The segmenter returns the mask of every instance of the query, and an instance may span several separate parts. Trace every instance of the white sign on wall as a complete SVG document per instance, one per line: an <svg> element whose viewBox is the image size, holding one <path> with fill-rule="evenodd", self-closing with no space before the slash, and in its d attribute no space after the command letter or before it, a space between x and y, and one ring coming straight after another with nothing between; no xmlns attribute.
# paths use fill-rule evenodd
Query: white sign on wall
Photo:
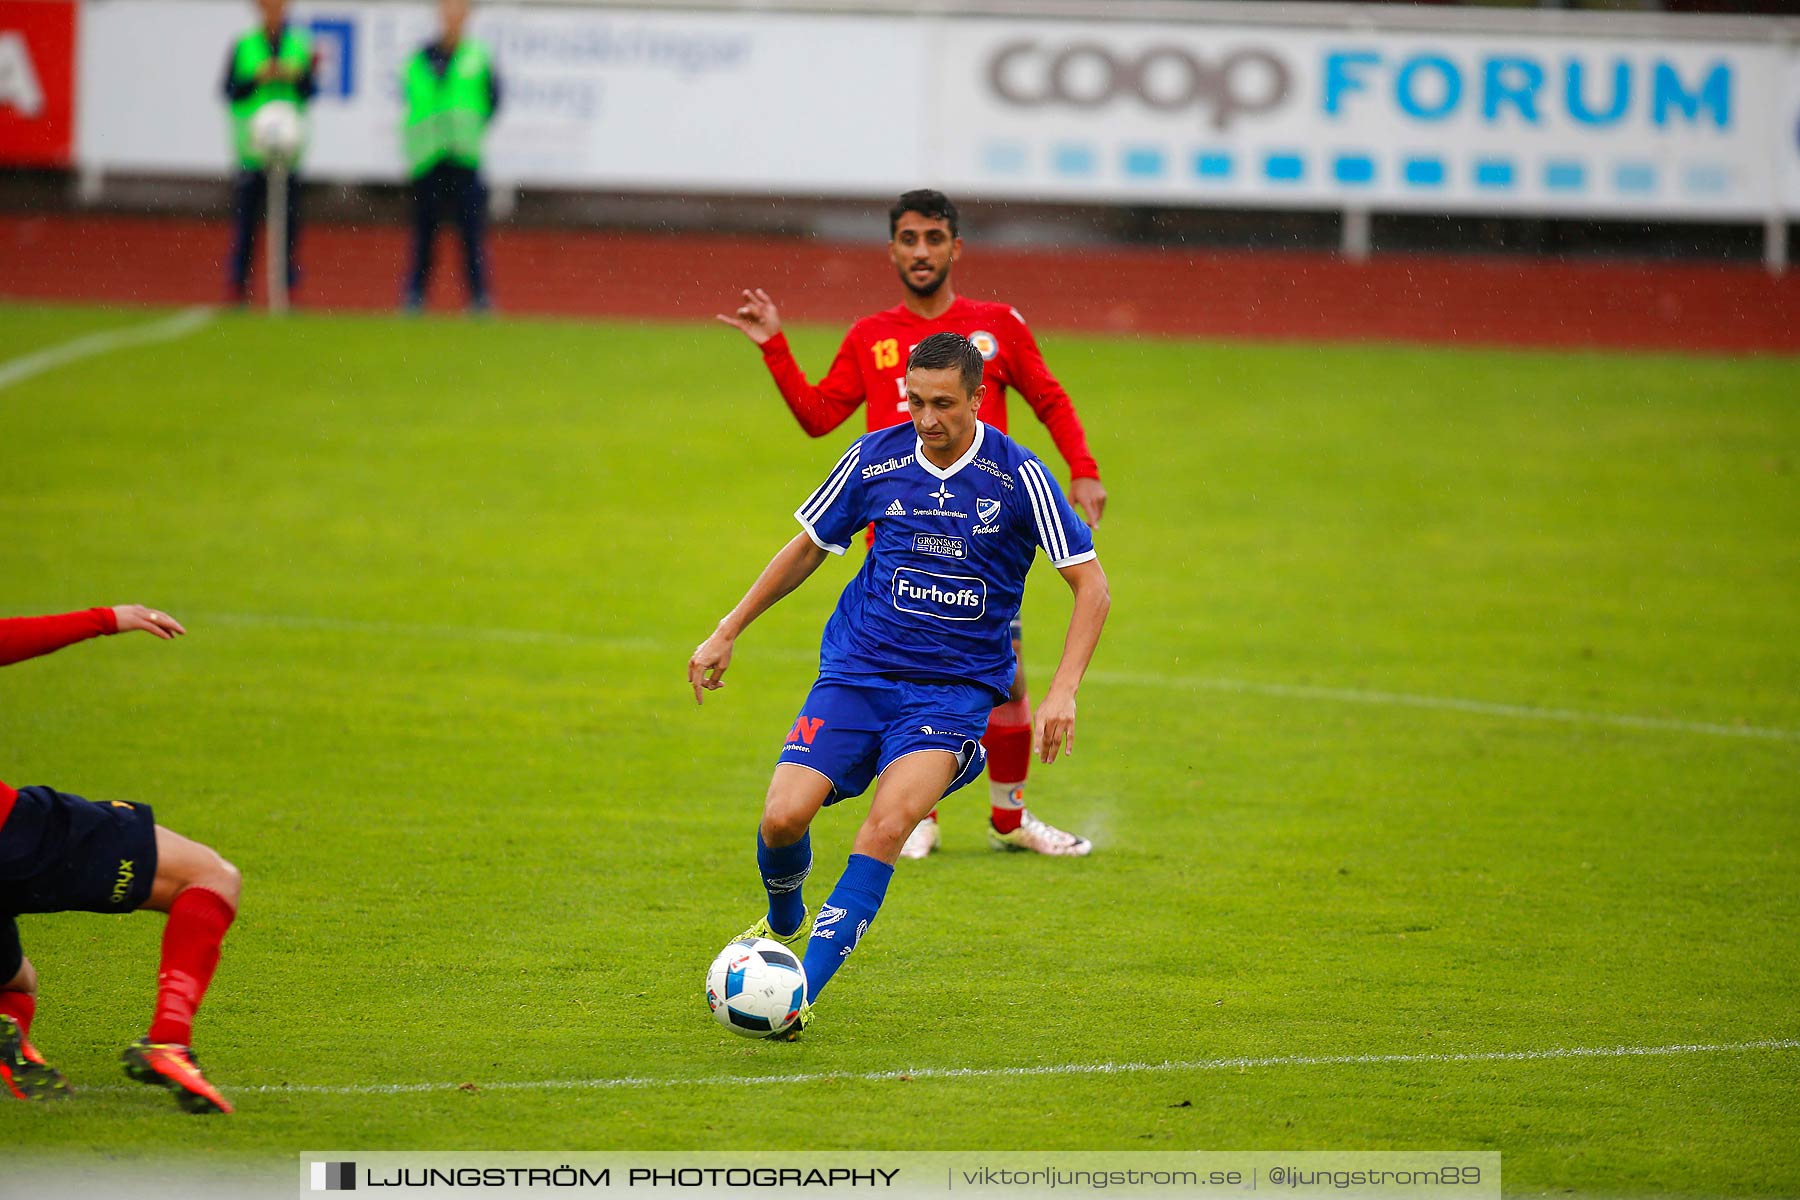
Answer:
<svg viewBox="0 0 1800 1200"><path fill-rule="evenodd" d="M1783 206L1791 219L1800 217L1800 52L1795 52L1786 65L1785 96L1779 108L1774 132L1776 160L1781 164Z"/></svg>
<svg viewBox="0 0 1800 1200"><path fill-rule="evenodd" d="M1236 26L589 8L482 5L472 31L495 48L506 94L488 145L490 175L546 186L883 197L926 182L967 197L1130 203L1762 219L1779 202L1800 214L1800 52L1770 43L1365 32ZM251 5L221 0L84 0L76 160L106 170L215 175L231 169L221 85L227 46L253 22ZM313 0L293 10L319 47L321 92L313 104L309 176L344 181L400 179L398 74L405 58L436 31L432 5Z"/></svg>
<svg viewBox="0 0 1800 1200"><path fill-rule="evenodd" d="M1731 44L1401 35L1211 27L991 22L963 24L946 50L950 72L942 111L946 182L963 191L1140 202L1585 213L1762 213L1772 186L1771 123L1784 64L1777 49Z"/></svg>

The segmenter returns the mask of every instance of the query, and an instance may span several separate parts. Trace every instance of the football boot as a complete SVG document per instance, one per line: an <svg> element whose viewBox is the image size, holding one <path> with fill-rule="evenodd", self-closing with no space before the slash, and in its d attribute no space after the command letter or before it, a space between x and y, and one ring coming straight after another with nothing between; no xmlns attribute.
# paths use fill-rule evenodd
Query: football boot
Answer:
<svg viewBox="0 0 1800 1200"><path fill-rule="evenodd" d="M1027 810L1023 812L1020 826L1014 831L1002 834L990 824L987 831L989 844L994 850L1037 853L1054 856L1087 856L1093 848L1089 840L1051 826Z"/></svg>

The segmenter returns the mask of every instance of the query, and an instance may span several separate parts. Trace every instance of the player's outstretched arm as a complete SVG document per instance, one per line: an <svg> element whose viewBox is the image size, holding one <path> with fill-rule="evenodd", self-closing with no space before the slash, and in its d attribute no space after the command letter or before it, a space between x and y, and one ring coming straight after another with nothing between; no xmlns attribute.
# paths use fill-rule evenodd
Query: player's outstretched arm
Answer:
<svg viewBox="0 0 1800 1200"><path fill-rule="evenodd" d="M45 655L89 638L108 635L132 629L145 629L162 638L170 638L186 632L180 624L166 614L137 605L123 605L115 607L101 607L48 616L0 618L0 665L6 665Z"/></svg>
<svg viewBox="0 0 1800 1200"><path fill-rule="evenodd" d="M1053 763L1061 751L1072 754L1076 709L1075 696L1096 647L1110 607L1110 594L1105 574L1096 558L1059 569L1074 594L1074 602L1062 657L1047 693L1034 716L1033 750L1045 764Z"/></svg>
<svg viewBox="0 0 1800 1200"><path fill-rule="evenodd" d="M845 340L825 377L816 386L809 382L782 333L778 310L769 294L761 289L746 289L735 315L718 314L716 319L741 331L761 348L766 367L792 414L809 436L820 437L833 431L864 405L865 395L852 332Z"/></svg>
<svg viewBox="0 0 1800 1200"><path fill-rule="evenodd" d="M160 639L167 640L186 634L185 628L173 617L160 611L137 605L120 605L112 607L118 632L140 630L150 633Z"/></svg>
<svg viewBox="0 0 1800 1200"><path fill-rule="evenodd" d="M827 552L816 545L807 534L801 533L784 546L769 563L734 609L721 620L715 630L694 652L688 665L688 677L698 706L703 700L703 690L715 690L724 686L723 676L730 663L735 640L753 621L806 580L826 558Z"/></svg>
<svg viewBox="0 0 1800 1200"><path fill-rule="evenodd" d="M741 302L734 315L716 314L716 319L741 331L760 347L779 334L781 330L778 308L765 290L757 288L743 290Z"/></svg>

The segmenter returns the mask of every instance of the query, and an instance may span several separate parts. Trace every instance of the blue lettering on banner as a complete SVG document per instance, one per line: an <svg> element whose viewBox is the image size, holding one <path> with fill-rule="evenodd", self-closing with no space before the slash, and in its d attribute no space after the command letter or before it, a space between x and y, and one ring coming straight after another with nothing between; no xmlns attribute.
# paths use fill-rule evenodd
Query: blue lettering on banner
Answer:
<svg viewBox="0 0 1800 1200"><path fill-rule="evenodd" d="M1623 58L1615 60L1612 75L1612 88L1609 104L1603 111L1589 108L1585 96L1584 76L1585 66L1580 59L1569 58L1566 70L1566 106L1571 116L1580 123L1597 126L1616 124L1625 114L1629 105L1631 86L1631 65Z"/></svg>
<svg viewBox="0 0 1800 1200"><path fill-rule="evenodd" d="M1715 126L1720 129L1729 129L1731 118L1731 74L1729 66L1723 63L1715 64L1695 91L1688 92L1671 63L1657 62L1653 75L1653 91L1652 120L1659 128L1669 124L1669 108L1676 107L1689 123L1699 123L1702 108L1709 110Z"/></svg>
<svg viewBox="0 0 1800 1200"><path fill-rule="evenodd" d="M1330 49L1323 53L1321 107L1324 116L1337 119L1354 118L1357 108L1386 103L1403 116L1424 123L1445 121L1472 102L1484 124L1499 126L1514 122L1537 128L1562 117L1579 128L1611 128L1627 120L1636 104L1639 118L1660 129L1679 124L1731 129L1734 113L1735 76L1730 61L1715 61L1688 78L1676 63L1661 56L1638 62L1616 54L1603 60L1567 55L1558 60L1526 54L1484 54L1462 63L1441 52L1424 52L1391 58L1371 49ZM1474 86L1473 100L1465 95Z"/></svg>
<svg viewBox="0 0 1800 1200"><path fill-rule="evenodd" d="M506 19L486 27L500 63L527 63L566 70L585 68L630 68L662 72L687 80L752 68L754 41L749 34L717 34L710 32L683 32L651 25L641 20L622 19L615 20L543 23Z"/></svg>
<svg viewBox="0 0 1800 1200"><path fill-rule="evenodd" d="M1164 173L1165 161L1162 151L1151 147L1127 147L1123 157L1123 170L1129 177L1150 178L1160 177Z"/></svg>
<svg viewBox="0 0 1800 1200"><path fill-rule="evenodd" d="M1092 176L1096 170L1096 157L1092 145L1070 143L1056 146L1052 154L1052 160L1056 173L1067 176Z"/></svg>
<svg viewBox="0 0 1800 1200"><path fill-rule="evenodd" d="M356 33L354 19L317 17L307 22L318 60L314 74L319 96L348 99L355 93Z"/></svg>
<svg viewBox="0 0 1800 1200"><path fill-rule="evenodd" d="M1497 123L1503 105L1511 104L1526 124L1539 124L1536 96L1545 79L1543 67L1535 61L1519 57L1495 57L1485 62L1483 110L1484 118L1491 123Z"/></svg>
<svg viewBox="0 0 1800 1200"><path fill-rule="evenodd" d="M1553 160L1545 164L1544 173L1544 184L1546 188L1559 191L1572 191L1584 189L1586 173L1584 166L1579 162L1568 160Z"/></svg>
<svg viewBox="0 0 1800 1200"><path fill-rule="evenodd" d="M1409 186L1418 187L1437 187L1443 185L1445 178L1445 169L1442 160L1434 157L1419 157L1407 160L1404 165L1403 177Z"/></svg>
<svg viewBox="0 0 1800 1200"><path fill-rule="evenodd" d="M1461 73L1452 61L1440 55L1422 55L1409 60L1400 70L1396 78L1396 93L1400 108L1410 116L1422 120L1440 120L1450 115L1460 101L1463 83ZM1436 85L1437 97L1432 103L1419 99L1418 79L1425 72L1435 73L1438 81Z"/></svg>
<svg viewBox="0 0 1800 1200"><path fill-rule="evenodd" d="M1016 175L1024 173L1027 166L1027 150L1020 142L990 142L984 149L984 165L990 173L1002 175Z"/></svg>
<svg viewBox="0 0 1800 1200"><path fill-rule="evenodd" d="M985 613L987 591L985 582L979 578L936 574L901 566L894 573L892 600L894 607L900 611L952 621L972 621L980 619Z"/></svg>
<svg viewBox="0 0 1800 1200"><path fill-rule="evenodd" d="M1728 190L1730 172L1727 167L1705 164L1691 166L1685 171L1684 186L1688 194L1709 195L1722 194Z"/></svg>
<svg viewBox="0 0 1800 1200"><path fill-rule="evenodd" d="M1365 185L1374 182L1375 166L1371 158L1366 155L1340 155L1334 162L1334 174L1339 183L1350 185Z"/></svg>
<svg viewBox="0 0 1800 1200"><path fill-rule="evenodd" d="M1615 186L1620 192L1641 193L1649 193L1654 191L1656 186L1655 166L1647 163L1622 163L1617 166L1615 176Z"/></svg>
<svg viewBox="0 0 1800 1200"><path fill-rule="evenodd" d="M1514 166L1511 161L1498 159L1479 160L1475 166L1475 182L1477 187L1487 189L1509 189L1514 186L1515 178Z"/></svg>
<svg viewBox="0 0 1800 1200"><path fill-rule="evenodd" d="M1304 174L1304 161L1298 154L1288 153L1272 153L1265 157L1264 170L1266 178L1273 182L1292 183L1302 181Z"/></svg>
<svg viewBox="0 0 1800 1200"><path fill-rule="evenodd" d="M1232 156L1227 153L1204 151L1194 155L1194 172L1196 176L1206 179L1228 179L1232 173Z"/></svg>
<svg viewBox="0 0 1800 1200"><path fill-rule="evenodd" d="M1323 102L1325 114L1334 115L1340 113L1345 93L1366 90L1367 84L1363 77L1351 68L1378 65L1382 56L1372 51L1338 51L1326 54Z"/></svg>

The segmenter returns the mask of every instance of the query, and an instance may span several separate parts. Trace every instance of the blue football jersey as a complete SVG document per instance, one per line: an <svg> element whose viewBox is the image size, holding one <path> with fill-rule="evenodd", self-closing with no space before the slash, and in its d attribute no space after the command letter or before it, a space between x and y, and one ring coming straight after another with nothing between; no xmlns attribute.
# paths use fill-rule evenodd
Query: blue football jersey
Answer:
<svg viewBox="0 0 1800 1200"><path fill-rule="evenodd" d="M972 446L947 470L928 461L910 423L869 433L855 442L795 515L807 534L823 549L841 555L864 525L875 522L874 542L858 574L844 590L822 636L821 677L893 676L912 679L955 679L986 686L1003 702L1016 672L1009 625L1019 612L1027 573L1040 546L1058 569L1096 558L1091 535L1039 458L997 430L978 420Z"/></svg>

